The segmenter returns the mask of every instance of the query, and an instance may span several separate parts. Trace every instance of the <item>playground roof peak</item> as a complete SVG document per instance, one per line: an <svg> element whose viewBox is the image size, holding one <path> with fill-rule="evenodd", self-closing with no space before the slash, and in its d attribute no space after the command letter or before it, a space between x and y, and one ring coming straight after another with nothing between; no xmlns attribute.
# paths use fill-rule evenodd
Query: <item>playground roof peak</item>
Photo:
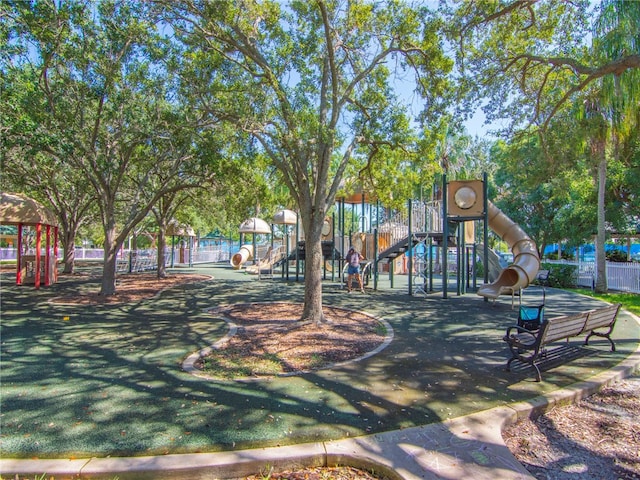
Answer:
<svg viewBox="0 0 640 480"><path fill-rule="evenodd" d="M270 234L271 230L270 226L263 220L257 217L253 217L246 220L240 225L239 229L240 233Z"/></svg>
<svg viewBox="0 0 640 480"><path fill-rule="evenodd" d="M58 225L57 219L53 213L38 202L24 195L15 193L2 193L0 200L0 223L7 225L16 225L20 224L27 225L36 225L40 224L54 226Z"/></svg>
<svg viewBox="0 0 640 480"><path fill-rule="evenodd" d="M271 221L275 224L294 225L297 223L297 214L291 210L284 209L277 212L276 213Z"/></svg>

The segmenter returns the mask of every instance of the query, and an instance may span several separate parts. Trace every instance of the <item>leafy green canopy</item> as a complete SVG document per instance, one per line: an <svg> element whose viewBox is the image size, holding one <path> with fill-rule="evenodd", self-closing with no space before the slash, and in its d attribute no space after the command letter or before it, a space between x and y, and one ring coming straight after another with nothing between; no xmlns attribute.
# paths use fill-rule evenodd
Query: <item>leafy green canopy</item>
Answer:
<svg viewBox="0 0 640 480"><path fill-rule="evenodd" d="M356 178L358 183L366 181L367 190L376 190L381 198L390 200L392 180L405 173L411 177L409 182L398 182L396 189L430 179L433 171L428 162L428 151L419 144L406 108L393 88L395 77L417 74L419 88L425 95L425 119L432 119L443 111L448 72L453 65L442 53L436 19L425 9L413 9L403 2L291 2L285 5L278 2L192 2L166 3L165 15L185 47L183 88L193 91L194 104L209 122L227 121L254 137L259 143L264 154L277 169L279 177L302 210L313 207L325 212L340 190L342 177Z"/></svg>

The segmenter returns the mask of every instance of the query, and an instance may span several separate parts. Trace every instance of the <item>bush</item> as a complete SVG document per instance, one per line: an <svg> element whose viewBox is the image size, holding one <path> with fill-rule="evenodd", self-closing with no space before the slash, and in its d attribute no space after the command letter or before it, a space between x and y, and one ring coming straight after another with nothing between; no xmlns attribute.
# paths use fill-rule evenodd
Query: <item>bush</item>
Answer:
<svg viewBox="0 0 640 480"><path fill-rule="evenodd" d="M574 249L570 250L563 249L561 252L561 259L564 260L575 260L575 253ZM558 258L558 251L554 250L543 255L543 258L553 260L557 260Z"/></svg>
<svg viewBox="0 0 640 480"><path fill-rule="evenodd" d="M610 250L605 252L607 253L605 253L607 261L616 262L627 262L627 254L623 251L619 249L614 249Z"/></svg>
<svg viewBox="0 0 640 480"><path fill-rule="evenodd" d="M549 270L549 275L548 284L550 287L563 288L572 288L576 286L577 271L577 266L573 265L553 264L543 263L540 268L544 270Z"/></svg>

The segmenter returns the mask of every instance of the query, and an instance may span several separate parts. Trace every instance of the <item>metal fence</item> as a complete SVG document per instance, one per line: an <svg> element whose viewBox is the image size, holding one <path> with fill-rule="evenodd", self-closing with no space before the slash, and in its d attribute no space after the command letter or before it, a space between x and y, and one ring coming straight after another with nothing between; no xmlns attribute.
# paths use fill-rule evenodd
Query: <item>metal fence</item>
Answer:
<svg viewBox="0 0 640 480"><path fill-rule="evenodd" d="M93 248L88 248L76 247L75 252L75 260L103 260L104 256L104 253L103 249ZM0 249L0 260L11 260L15 261L17 258L17 249L15 248L4 247ZM58 251L58 260L62 260L64 253L61 247ZM43 249L41 253L44 257L46 251ZM30 254L34 254L34 252L26 252Z"/></svg>
<svg viewBox="0 0 640 480"><path fill-rule="evenodd" d="M116 269L117 273L126 273L141 272L153 270L157 270L158 266L157 249L147 249L143 250L125 250L121 251L117 258ZM165 265L167 268L170 264L171 258L168 248L165 252Z"/></svg>
<svg viewBox="0 0 640 480"><path fill-rule="evenodd" d="M165 253L165 266L169 267L180 264L228 263L235 247L229 242L221 245L202 247L191 252L187 249L184 255L179 256L168 247ZM608 288L612 290L634 293L640 293L640 262L606 262ZM117 260L117 273L139 272L157 269L157 249L134 250L132 251L123 249L119 252ZM576 267L576 285L582 287L593 288L595 284L596 274L595 262L581 262L561 260L544 260L545 263L567 265L572 265ZM101 261L104 257L103 249L77 247L75 251L76 261L88 260ZM17 253L15 248L0 248L0 260L16 260ZM268 245L259 245L256 252L258 260L267 256ZM59 250L58 256L61 261L63 252Z"/></svg>
<svg viewBox="0 0 640 480"><path fill-rule="evenodd" d="M636 262L606 262L607 287L612 290L634 293L640 293L640 263ZM580 287L593 288L596 282L597 274L595 262L582 262L558 260L544 260L544 263L566 265L572 265L576 267L576 285Z"/></svg>
<svg viewBox="0 0 640 480"><path fill-rule="evenodd" d="M229 262L231 255L231 245L224 245L203 247L192 252L187 248L181 252L177 249L166 248L165 253L165 266L169 267L179 264L195 264ZM121 249L117 254L117 273L132 272L139 272L157 269L157 249L141 249L137 250ZM75 261L94 261L101 262L104 258L104 250L100 248L89 248L75 247ZM17 261L17 250L14 248L0 248L0 261ZM60 248L58 254L58 260L62 262L64 253ZM43 249L42 255L46 254Z"/></svg>

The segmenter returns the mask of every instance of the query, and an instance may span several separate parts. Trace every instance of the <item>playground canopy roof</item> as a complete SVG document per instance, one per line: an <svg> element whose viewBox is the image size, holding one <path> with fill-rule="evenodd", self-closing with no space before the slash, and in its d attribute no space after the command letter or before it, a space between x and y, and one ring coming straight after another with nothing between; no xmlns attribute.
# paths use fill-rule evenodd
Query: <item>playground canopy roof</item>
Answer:
<svg viewBox="0 0 640 480"><path fill-rule="evenodd" d="M58 224L56 217L52 212L36 201L23 195L14 193L2 193L0 200L0 223L7 225L16 225L20 224L27 225L36 225L40 224L44 225L57 226Z"/></svg>
<svg viewBox="0 0 640 480"><path fill-rule="evenodd" d="M179 222L171 221L167 227L166 234L170 236L179 236L194 237L196 236L195 232L192 227L188 225L181 224L177 223Z"/></svg>
<svg viewBox="0 0 640 480"><path fill-rule="evenodd" d="M275 224L296 225L297 221L297 214L291 210L285 209L276 213L273 218L272 222Z"/></svg>
<svg viewBox="0 0 640 480"><path fill-rule="evenodd" d="M269 225L263 220L259 218L254 217L246 220L240 225L239 230L242 233L269 234L272 232Z"/></svg>

